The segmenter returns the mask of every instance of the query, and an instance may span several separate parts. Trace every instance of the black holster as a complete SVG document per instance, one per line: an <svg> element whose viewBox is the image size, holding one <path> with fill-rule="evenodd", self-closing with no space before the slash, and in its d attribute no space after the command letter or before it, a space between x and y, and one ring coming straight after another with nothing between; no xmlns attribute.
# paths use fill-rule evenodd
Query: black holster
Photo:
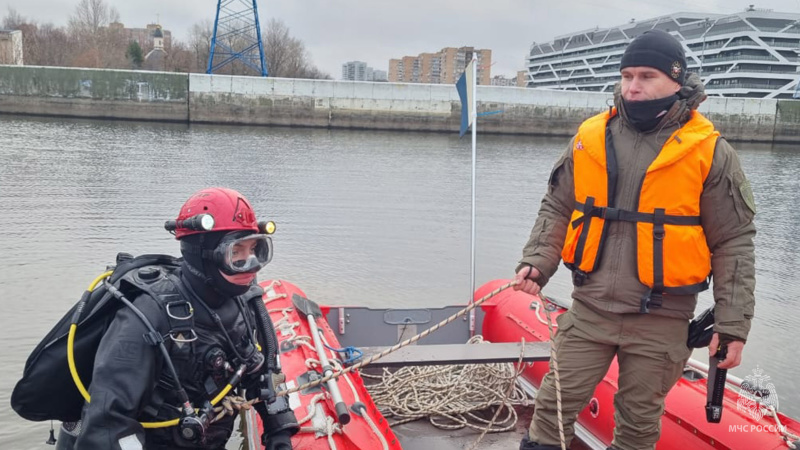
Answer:
<svg viewBox="0 0 800 450"><path fill-rule="evenodd" d="M707 347L710 343L714 333L713 328L715 321L714 310L713 306L703 312L692 320L689 325L687 343L687 348L700 348Z"/></svg>

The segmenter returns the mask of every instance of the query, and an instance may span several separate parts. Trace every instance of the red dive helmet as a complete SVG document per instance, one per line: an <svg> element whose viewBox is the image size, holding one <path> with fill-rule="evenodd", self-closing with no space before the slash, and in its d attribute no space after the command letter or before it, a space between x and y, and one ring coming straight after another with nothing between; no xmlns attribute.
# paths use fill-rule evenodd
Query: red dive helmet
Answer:
<svg viewBox="0 0 800 450"><path fill-rule="evenodd" d="M216 263L222 270L230 275L245 272L255 272L268 263L272 256L272 241L267 235L275 232L275 224L271 222L257 223L254 211L246 198L235 190L218 187L201 190L191 196L183 205L176 220L167 221L164 226L179 240L187 236L210 232L227 232L225 236L216 248L201 250L202 257Z"/></svg>
<svg viewBox="0 0 800 450"><path fill-rule="evenodd" d="M202 189L190 197L181 208L177 220L168 222L165 226L168 230L173 231L177 240L189 235L211 231L251 231L258 234L259 229L253 209L247 199L237 191L230 189L218 187Z"/></svg>

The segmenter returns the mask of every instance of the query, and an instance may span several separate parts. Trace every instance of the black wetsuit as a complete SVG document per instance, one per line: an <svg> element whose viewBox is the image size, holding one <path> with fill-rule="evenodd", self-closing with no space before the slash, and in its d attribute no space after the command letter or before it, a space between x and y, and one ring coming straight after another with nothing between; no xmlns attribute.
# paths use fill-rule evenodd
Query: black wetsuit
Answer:
<svg viewBox="0 0 800 450"><path fill-rule="evenodd" d="M172 380L167 371L160 350L143 339L148 330L131 308L123 307L117 312L98 349L89 391L92 401L84 406L80 433L74 449L132 450L144 448L150 450L172 448L223 449L232 432L234 416L226 416L208 427L203 442L188 442L180 436L178 427L143 429L139 422L153 422L177 418L179 414L175 407L179 405ZM244 297L260 295L260 288L253 286L246 296L225 298L189 272L185 265L173 280L179 286L182 298L193 304L193 328L198 338L192 343L179 343L167 337L165 341L182 384L194 406L199 408L218 393L227 383L231 374L227 369L215 369L208 361L212 350L218 355L222 352L231 365L242 363L235 356L252 354L254 348L255 318ZM147 294L140 294L133 304L144 313L158 333L165 337L174 328L160 303ZM260 369L245 376L239 386L257 388L257 379L268 365L263 364ZM198 297L217 315L228 334L228 339ZM266 414L266 406L262 403L257 405L259 413ZM192 339L191 333L180 333L183 339Z"/></svg>

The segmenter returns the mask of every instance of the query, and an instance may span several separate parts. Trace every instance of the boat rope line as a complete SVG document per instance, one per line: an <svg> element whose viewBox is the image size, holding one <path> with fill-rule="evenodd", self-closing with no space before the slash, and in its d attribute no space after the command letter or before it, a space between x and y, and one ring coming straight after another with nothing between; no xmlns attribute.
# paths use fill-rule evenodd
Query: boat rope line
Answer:
<svg viewBox="0 0 800 450"><path fill-rule="evenodd" d="M776 423L778 432L780 433L782 438L790 449L797 449L797 441L800 440L800 436L798 436L788 431L788 428L784 427L781 422L777 412L774 406L770 405L763 409L764 415L774 418ZM791 440L796 442L789 441Z"/></svg>
<svg viewBox="0 0 800 450"><path fill-rule="evenodd" d="M468 306L440 322L436 325L410 338L364 360L356 364L334 372L317 380L283 391L277 391L276 396L283 396L315 387L328 381L364 367L408 345L412 344L429 335L446 325L465 315L483 303L504 290L513 286L517 283L511 281L499 287L480 299L469 304Z"/></svg>
<svg viewBox="0 0 800 450"><path fill-rule="evenodd" d="M529 404L530 398L516 382L525 365L522 361L525 350L521 349L519 365L517 370L511 363L446 365L432 366L407 366L394 371L384 368L381 375L361 374L364 378L381 380L366 386L375 404L387 418L398 419L390 423L392 427L425 418L435 427L446 430L469 428L482 432L476 444L488 433L497 433L514 429L518 418L513 405ZM468 344L479 345L485 342L479 334L469 340ZM481 412L494 407L494 416L489 420ZM505 414L499 419L501 411Z"/></svg>
<svg viewBox="0 0 800 450"><path fill-rule="evenodd" d="M430 411L424 414L420 405L424 403L424 395L420 388L415 388L407 395L399 395L388 388L383 391L375 385L368 386L374 403L392 405L387 409L392 416L404 418L390 425L393 426L427 417L434 426L444 429L457 429L468 427L482 432L470 449L475 449L486 434L508 431L516 427L517 415L513 405L529 403L529 397L518 385L516 381L526 366L524 362L524 338L517 369L511 363L451 366L415 367L402 368L393 373L384 368L384 384L406 387L412 386L412 380L429 379L437 376L451 379L429 381L437 394L482 392L483 398L457 398L450 395L429 403ZM341 377L366 366L406 346L416 342L468 313L504 290L514 286L516 282L512 281L501 286L432 327L354 365L345 368L321 331L320 335L331 356L330 361L334 367L334 372L317 380L282 391L276 392L276 396L284 396L316 387L332 379ZM289 337L283 341L296 347L303 346L316 353L316 349L311 344L311 337L297 334L296 329L300 324L291 320L292 307L268 310L270 314L279 312L284 316L273 324L277 332ZM541 305L545 310L551 343L551 356L556 374L558 416L562 450L566 450L561 409L560 385L555 357L554 330L549 310L544 303L547 299L540 295ZM326 435L332 449L336 450L333 433L342 433L341 425L323 412L325 419L324 429L320 429L320 425L301 427L301 432L314 432L320 437ZM214 411L220 412L215 421L227 414L232 414L234 409L247 409L260 400L256 399L245 401L240 397L230 397ZM314 397L308 416L298 422L302 425L312 419L322 408L314 403L328 398L326 393ZM365 412L357 415L365 420L387 450L388 444L378 428ZM398 406L409 399L419 402L412 414ZM480 417L477 412L495 406L496 410L490 421ZM356 403L360 403L358 394L349 377L345 376ZM314 368L322 365L318 360L310 358L305 361L307 367ZM279 294L265 299L265 305L280 298L286 298L287 294ZM469 343L482 343L482 336L474 336ZM276 279L264 291L270 291L272 287L280 282ZM537 303L535 314L538 320L542 322ZM497 420L502 410L506 411L505 417Z"/></svg>
<svg viewBox="0 0 800 450"><path fill-rule="evenodd" d="M446 325L465 315L499 293L517 284L516 282L510 281L470 304L461 310L428 329L356 364L343 369L337 370L330 374L319 379L285 390L276 392L276 396L285 396L321 385L331 379L340 377L353 371L358 370L408 345L412 344L429 335ZM273 325L277 331L286 332L292 336L286 341L308 346L311 350L310 337L304 336L298 336L294 330L299 324L290 322L288 314L293 308L289 307L280 309L284 317ZM277 299L288 297L285 293L264 300L265 305ZM273 286L280 284L279 280L275 280L264 288L265 292L272 290ZM254 399L247 402L252 405L259 400ZM277 310L269 310L270 313Z"/></svg>
<svg viewBox="0 0 800 450"><path fill-rule="evenodd" d="M342 425L332 417L326 414L319 402L331 399L330 394L326 391L318 394L313 397L308 407L308 414L297 423L301 426L299 433L313 433L318 437L326 436L331 450L337 450L336 444L333 438L333 434L343 434ZM283 316L273 323L274 330L285 338L282 345L290 345L294 348L305 347L313 354L317 354L316 348L312 344L312 336L300 335L295 330L300 326L300 322L292 321L293 306L275 309L268 309L268 314L279 313ZM364 420L382 444L383 450L388 450L389 446L385 437L366 411L366 407L360 400L360 396L349 376L341 377L346 381L352 392L354 401L351 409L355 412L357 416ZM219 413L212 419L212 423L227 415L233 415L235 411L248 409L261 400L256 399L246 400L242 397L229 395L224 400L214 411ZM329 363L338 371L346 375L338 355L320 330L320 335L326 349ZM307 358L304 365L310 370L315 370L323 365L318 359ZM285 293L268 297L264 302L265 306L275 300L288 297ZM280 285L280 281L276 280L266 287L265 292L274 292L273 286ZM310 421L310 425L302 426Z"/></svg>
<svg viewBox="0 0 800 450"><path fill-rule="evenodd" d="M530 307L534 310L535 316L540 323L547 325L549 321L547 321L540 316L540 310L543 309L547 312L551 311L547 306L542 303L538 302L533 302ZM553 328L557 328L558 327L557 323L550 322ZM551 306L556 304L551 302Z"/></svg>
<svg viewBox="0 0 800 450"><path fill-rule="evenodd" d="M551 315L549 310L545 304L545 301L552 303L540 291L539 298L542 307L545 311L549 333L551 356L551 361L555 380L556 388L557 417L561 449L566 450L566 444L563 421L560 378L556 354L556 346L554 336L553 325ZM536 309L538 319L538 306Z"/></svg>
<svg viewBox="0 0 800 450"><path fill-rule="evenodd" d="M469 450L473 450L477 449L479 444L483 438L492 428L502 408L501 406L506 404L510 395L518 385L517 380L524 371L526 367L531 366L523 362L524 354L525 340L522 336L521 341L520 355L513 378L508 385L500 404L497 408L490 422L487 427L485 427L481 434L473 444ZM506 405L510 411L514 408L510 405ZM527 394L525 394L525 395L527 399Z"/></svg>

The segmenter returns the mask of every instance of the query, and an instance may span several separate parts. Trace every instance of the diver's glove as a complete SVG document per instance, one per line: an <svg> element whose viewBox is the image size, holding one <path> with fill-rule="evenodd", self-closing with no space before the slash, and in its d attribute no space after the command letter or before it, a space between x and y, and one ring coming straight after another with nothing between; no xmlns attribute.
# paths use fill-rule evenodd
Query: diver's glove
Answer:
<svg viewBox="0 0 800 450"><path fill-rule="evenodd" d="M272 434L266 433L262 434L262 443L266 450L292 450L291 435L293 434L290 430L287 430Z"/></svg>

